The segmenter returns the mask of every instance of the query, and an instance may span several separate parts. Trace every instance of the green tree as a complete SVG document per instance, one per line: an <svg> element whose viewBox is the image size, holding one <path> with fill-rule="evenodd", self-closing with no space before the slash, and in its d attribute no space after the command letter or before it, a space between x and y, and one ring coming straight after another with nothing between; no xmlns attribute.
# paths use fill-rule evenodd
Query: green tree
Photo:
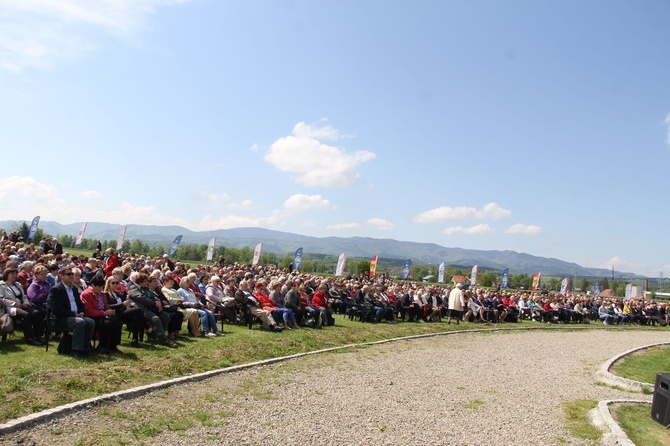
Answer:
<svg viewBox="0 0 670 446"><path fill-rule="evenodd" d="M356 264L354 270L356 275L369 275L370 271L371 262L368 260L359 260Z"/></svg>
<svg viewBox="0 0 670 446"><path fill-rule="evenodd" d="M487 287L492 287L497 283L499 283L497 274L493 272L485 272L487 273L479 274L478 277L478 282L480 286Z"/></svg>

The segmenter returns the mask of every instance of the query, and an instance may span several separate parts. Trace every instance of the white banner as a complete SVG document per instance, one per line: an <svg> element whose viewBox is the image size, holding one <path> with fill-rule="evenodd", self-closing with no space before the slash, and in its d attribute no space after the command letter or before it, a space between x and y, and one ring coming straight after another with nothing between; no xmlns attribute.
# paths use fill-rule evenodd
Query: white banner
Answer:
<svg viewBox="0 0 670 446"><path fill-rule="evenodd" d="M217 238L215 237L210 240L208 247L207 255L206 260L209 261L213 260L214 252L216 246L216 242Z"/></svg>
<svg viewBox="0 0 670 446"><path fill-rule="evenodd" d="M339 276L343 275L344 270L346 263L347 257L346 253L342 253L339 257L335 274L335 276Z"/></svg>
<svg viewBox="0 0 670 446"><path fill-rule="evenodd" d="M473 286L477 284L478 265L475 265L472 269L471 273L470 284Z"/></svg>
<svg viewBox="0 0 670 446"><path fill-rule="evenodd" d="M87 227L87 222L85 222L80 229L75 243L75 246L79 245L82 241L84 237L85 232Z"/></svg>
<svg viewBox="0 0 670 446"><path fill-rule="evenodd" d="M445 277L444 278L445 272L445 262L443 262L439 265L438 274L438 283L444 283Z"/></svg>
<svg viewBox="0 0 670 446"><path fill-rule="evenodd" d="M256 265L259 263L262 251L263 245L263 243L259 243L256 247L254 251L254 253L252 265Z"/></svg>
<svg viewBox="0 0 670 446"><path fill-rule="evenodd" d="M125 240L127 227L125 225L122 231L117 240L117 242L116 251L121 250L123 244Z"/></svg>

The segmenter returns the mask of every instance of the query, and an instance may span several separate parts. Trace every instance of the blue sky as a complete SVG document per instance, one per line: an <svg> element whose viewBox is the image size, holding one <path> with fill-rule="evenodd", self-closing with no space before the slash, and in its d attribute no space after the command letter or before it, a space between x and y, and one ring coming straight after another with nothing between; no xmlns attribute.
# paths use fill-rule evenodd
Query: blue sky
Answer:
<svg viewBox="0 0 670 446"><path fill-rule="evenodd" d="M670 153L670 1L402 1L46 0L0 0L0 147L5 159L0 185L1 219L41 219L63 223L99 221L123 224L181 225L193 230L254 226L314 236L367 236L488 250L510 250L653 276L670 276L667 242L667 169Z"/></svg>

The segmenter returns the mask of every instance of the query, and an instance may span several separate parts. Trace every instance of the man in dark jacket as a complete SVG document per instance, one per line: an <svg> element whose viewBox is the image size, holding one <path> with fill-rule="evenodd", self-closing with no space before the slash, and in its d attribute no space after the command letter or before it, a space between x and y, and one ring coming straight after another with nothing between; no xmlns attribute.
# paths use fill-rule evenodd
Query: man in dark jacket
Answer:
<svg viewBox="0 0 670 446"><path fill-rule="evenodd" d="M73 273L71 267L67 266L60 269L58 273L60 280L57 284L50 289L47 302L51 309L51 325L52 331L61 332L70 331L73 333L72 346L72 355L78 358L87 356L91 350L91 340L94 332L95 324L94 320L84 316L84 306L80 299L78 290L73 285Z"/></svg>

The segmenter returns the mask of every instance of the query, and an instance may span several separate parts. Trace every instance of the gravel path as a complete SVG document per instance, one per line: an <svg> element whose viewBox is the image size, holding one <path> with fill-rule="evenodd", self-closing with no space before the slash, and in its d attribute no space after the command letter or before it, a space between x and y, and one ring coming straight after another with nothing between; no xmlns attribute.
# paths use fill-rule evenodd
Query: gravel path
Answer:
<svg viewBox="0 0 670 446"><path fill-rule="evenodd" d="M162 390L134 399L101 406L0 438L0 445L115 444L198 445L202 444L259 445L543 445L588 444L572 437L564 428L564 417L561 403L578 399L604 399L627 398L630 394L595 384L594 375L600 364L616 354L635 347L669 340L667 331L620 332L613 330L581 331L516 331L507 333L463 334L403 341L337 353L320 354L269 366L219 376L200 382ZM635 398L652 399L640 394Z"/></svg>

